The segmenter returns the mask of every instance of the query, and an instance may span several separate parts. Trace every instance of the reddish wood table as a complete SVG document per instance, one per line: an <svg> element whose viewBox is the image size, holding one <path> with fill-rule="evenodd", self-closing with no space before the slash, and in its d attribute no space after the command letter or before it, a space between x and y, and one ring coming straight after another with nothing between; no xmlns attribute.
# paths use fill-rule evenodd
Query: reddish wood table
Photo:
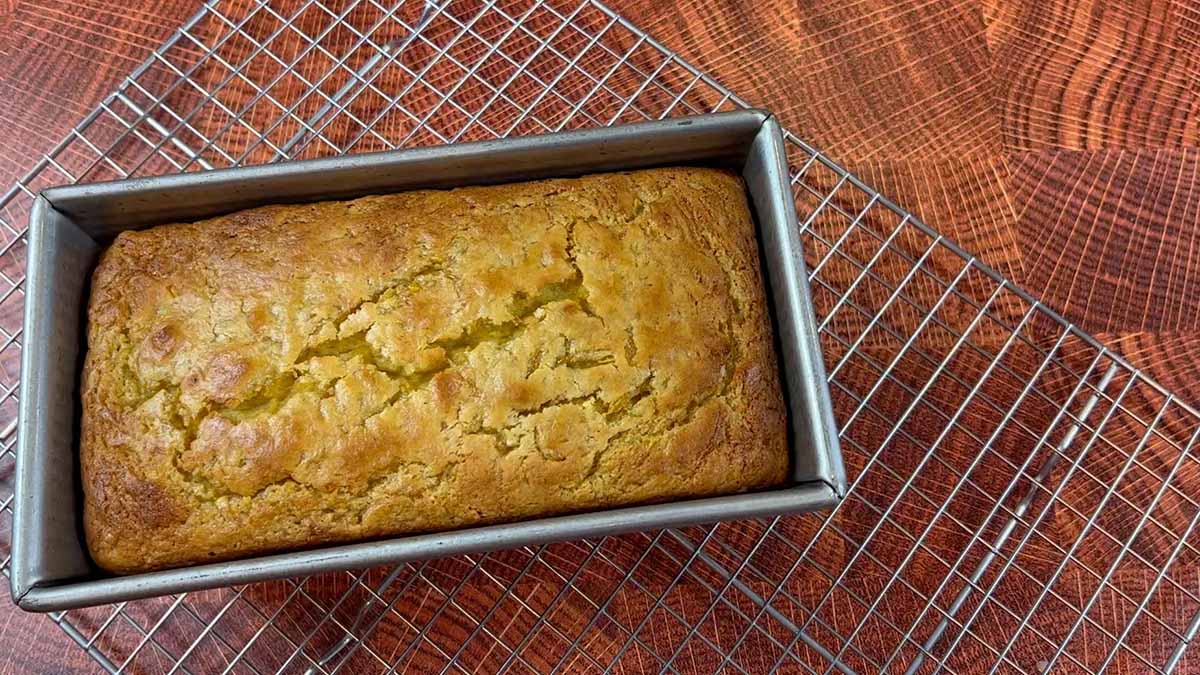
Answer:
<svg viewBox="0 0 1200 675"><path fill-rule="evenodd" d="M1195 365L1200 348L1195 329L1200 313L1200 258L1196 255L1200 216L1200 155L1196 148L1200 117L1200 7L1185 0L1042 2L1031 0L865 0L849 3L719 0L611 0L613 7L749 101L775 111L788 126L1078 323L1116 348L1188 401L1195 402L1200 388ZM11 184L193 11L193 3L166 4L144 0L76 2L0 0L0 183ZM0 592L0 673L97 671L86 655L46 618L17 612Z"/></svg>

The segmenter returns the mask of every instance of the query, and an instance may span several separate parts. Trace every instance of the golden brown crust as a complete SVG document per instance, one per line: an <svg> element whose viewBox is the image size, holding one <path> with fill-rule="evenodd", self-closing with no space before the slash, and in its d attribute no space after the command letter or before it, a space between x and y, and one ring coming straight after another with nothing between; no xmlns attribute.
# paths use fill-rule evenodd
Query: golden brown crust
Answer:
<svg viewBox="0 0 1200 675"><path fill-rule="evenodd" d="M310 545L681 497L735 492L780 483L787 471L785 415L748 207L738 177L710 169L677 168L255 209L205 221L121 234L94 272L84 379L82 461L87 539L95 562L114 573L141 571Z"/></svg>

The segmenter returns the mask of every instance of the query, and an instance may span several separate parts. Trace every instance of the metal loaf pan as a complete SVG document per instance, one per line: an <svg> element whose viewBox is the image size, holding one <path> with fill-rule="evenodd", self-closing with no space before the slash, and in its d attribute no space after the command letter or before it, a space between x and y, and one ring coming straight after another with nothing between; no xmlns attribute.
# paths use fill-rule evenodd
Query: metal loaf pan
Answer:
<svg viewBox="0 0 1200 675"><path fill-rule="evenodd" d="M584 131L48 189L36 199L30 221L11 586L15 602L25 610L50 611L272 579L641 530L821 509L835 504L844 493L845 481L802 256L780 125L769 113L750 110ZM729 166L743 175L755 215L785 379L791 426L792 483L771 491L615 509L277 554L248 559L119 577L104 573L91 562L84 542L78 455L80 408L79 391L89 279L99 252L119 231L213 216L263 204L344 198L421 188L443 188L677 164Z"/></svg>

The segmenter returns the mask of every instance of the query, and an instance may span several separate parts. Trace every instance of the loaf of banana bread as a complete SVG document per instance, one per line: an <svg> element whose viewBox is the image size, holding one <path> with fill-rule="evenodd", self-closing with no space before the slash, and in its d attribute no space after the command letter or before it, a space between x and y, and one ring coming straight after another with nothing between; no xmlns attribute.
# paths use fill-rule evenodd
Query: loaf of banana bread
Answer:
<svg viewBox="0 0 1200 675"><path fill-rule="evenodd" d="M115 573L128 573L402 533L425 532L620 505L739 492L778 484L788 473L787 423L751 217L739 177L716 169L670 168L503 185L373 196L350 201L261 207L199 222L122 233L104 254L93 276L84 377L81 458L87 540L96 564Z"/></svg>

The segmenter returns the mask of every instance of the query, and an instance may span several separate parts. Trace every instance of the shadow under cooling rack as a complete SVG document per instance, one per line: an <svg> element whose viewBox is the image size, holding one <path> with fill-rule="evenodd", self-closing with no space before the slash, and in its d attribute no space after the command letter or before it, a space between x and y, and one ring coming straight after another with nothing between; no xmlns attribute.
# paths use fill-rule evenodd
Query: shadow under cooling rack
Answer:
<svg viewBox="0 0 1200 675"><path fill-rule="evenodd" d="M52 615L54 621L110 672L660 672L1045 672L1187 672L1200 667L1186 650L1200 626L1200 465L1193 450L1200 423L1195 411L1029 295L794 136L789 144L792 181L851 490L833 513L636 534L181 595ZM269 3L209 1L0 201L0 542L10 531L26 218L33 194L52 185L535 133L738 108L744 102L598 2L516 0L379 3L374 0Z"/></svg>

